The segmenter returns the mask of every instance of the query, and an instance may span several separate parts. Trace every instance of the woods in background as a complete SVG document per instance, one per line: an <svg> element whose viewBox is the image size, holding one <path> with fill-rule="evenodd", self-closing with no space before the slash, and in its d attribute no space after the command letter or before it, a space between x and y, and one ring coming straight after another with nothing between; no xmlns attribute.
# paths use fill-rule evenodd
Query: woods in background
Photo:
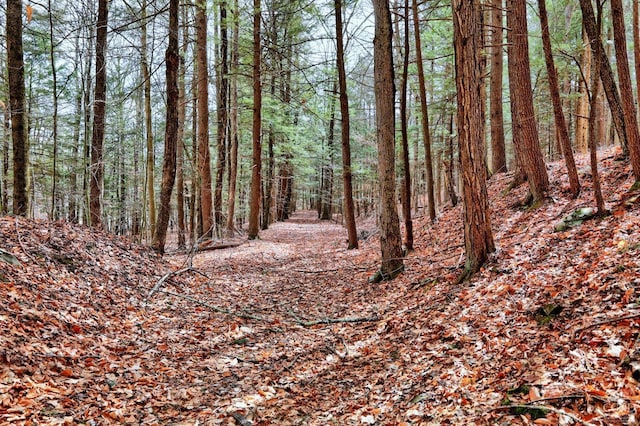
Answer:
<svg viewBox="0 0 640 426"><path fill-rule="evenodd" d="M179 247L242 232L254 239L273 222L286 219L296 209L316 209L320 218L345 223L348 248L358 248L356 217L376 213L381 231L383 279L402 268L402 242L409 251L413 245L412 216L427 215L433 221L441 209L464 200L467 272L474 272L493 249L485 182L494 173L513 172L514 185L526 182L531 193L524 205L544 204L549 182L544 162L564 158L567 169L567 185L573 198L583 186L572 155L592 149L592 174L597 182L597 147L617 143L637 180L640 176L640 141L633 81L639 82L638 1L537 0L537 8L527 7L526 0L479 2L357 1L214 0L193 2L177 1L64 0L31 5L18 0L8 0L0 12L0 105L4 118L0 147L0 212L85 223L151 243L158 251L164 251L167 229L177 232Z"/></svg>

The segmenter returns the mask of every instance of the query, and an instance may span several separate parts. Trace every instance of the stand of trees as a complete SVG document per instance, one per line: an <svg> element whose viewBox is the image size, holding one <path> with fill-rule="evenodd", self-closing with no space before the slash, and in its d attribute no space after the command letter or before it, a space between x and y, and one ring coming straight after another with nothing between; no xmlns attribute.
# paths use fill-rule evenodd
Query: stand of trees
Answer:
<svg viewBox="0 0 640 426"><path fill-rule="evenodd" d="M402 269L402 240L408 250L413 246L412 217L426 215L433 221L447 204L464 203L468 274L477 269L493 249L485 182L492 174L513 171L515 184L527 181L532 205L544 203L549 184L544 162L564 158L571 195L577 195L581 187L572 154L589 149L597 172L597 147L618 143L636 178L640 178L640 139L636 107L639 63L637 1L537 0L537 10L518 0L434 2L373 0L312 2L276 0L240 0L158 1L84 0L25 4L20 0L9 0L0 7L0 104L4 125L0 134L0 213L82 222L144 241L163 252L168 232L177 232L179 247L246 232L250 239L297 209L317 209L320 218L344 223L347 248L358 248L356 217L377 214L382 237L380 278L390 278ZM631 25L635 44L631 58L625 28Z"/></svg>

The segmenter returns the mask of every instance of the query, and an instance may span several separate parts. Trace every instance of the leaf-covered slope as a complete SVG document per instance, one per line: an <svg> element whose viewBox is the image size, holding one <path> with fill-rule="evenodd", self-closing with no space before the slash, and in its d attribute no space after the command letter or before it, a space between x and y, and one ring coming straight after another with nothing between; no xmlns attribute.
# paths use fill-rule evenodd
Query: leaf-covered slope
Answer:
<svg viewBox="0 0 640 426"><path fill-rule="evenodd" d="M579 163L584 192L574 201L561 190L566 181L560 163L549 166L553 189L550 200L535 211L516 207L527 187L506 191L510 176L495 176L490 182L497 251L483 270L467 283L454 285L464 258L459 207L445 210L434 225L421 217L415 222L417 249L405 260L406 272L394 281L371 285L366 282L378 265L378 245L374 235L357 251L347 251L344 230L336 224L316 221L303 212L261 234L261 239L234 248L204 252L193 258L194 270L172 276L145 302L145 298L164 273L184 267L184 259L174 257L171 265L126 240L78 226L12 218L0 218L0 247L20 260L20 266L0 261L0 421L19 424L257 424L265 425L528 424L634 424L640 404L640 389L633 375L640 348L638 325L640 294L640 206L634 193L626 193L632 182L627 166L606 152L601 167L610 217L588 220L563 232L554 232L554 224L578 208L593 205L587 163ZM373 231L373 221L361 223L361 228Z"/></svg>

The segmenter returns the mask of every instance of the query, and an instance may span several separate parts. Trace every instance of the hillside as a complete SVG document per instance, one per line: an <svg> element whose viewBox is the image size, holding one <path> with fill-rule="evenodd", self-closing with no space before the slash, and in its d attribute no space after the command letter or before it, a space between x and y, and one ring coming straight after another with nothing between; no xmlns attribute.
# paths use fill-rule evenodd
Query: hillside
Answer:
<svg viewBox="0 0 640 426"><path fill-rule="evenodd" d="M580 158L579 171L584 190L576 201L567 196L561 163L550 164L551 199L535 211L516 207L526 190L525 186L507 192L510 175L493 177L490 182L496 252L486 267L469 282L455 285L463 258L461 208L445 209L434 225L419 217L414 224L416 249L406 260L406 272L394 281L371 285L366 280L376 270L379 253L375 233L356 251L345 251L345 233L338 224L316 221L312 212L303 212L261 234L261 239L230 248L199 253L191 259L179 254L160 259L145 248L101 232L61 222L34 221L10 217L0 218L0 250L0 257L0 369L0 424L361 425L573 424L612 425L638 424L640 395L634 363L640 360L640 203L636 193L625 193L633 181L625 163L616 161L615 152L602 152L600 164L609 217L588 220L563 232L554 232L554 224L580 207L593 206L588 163ZM361 223L360 228L373 231L373 221Z"/></svg>

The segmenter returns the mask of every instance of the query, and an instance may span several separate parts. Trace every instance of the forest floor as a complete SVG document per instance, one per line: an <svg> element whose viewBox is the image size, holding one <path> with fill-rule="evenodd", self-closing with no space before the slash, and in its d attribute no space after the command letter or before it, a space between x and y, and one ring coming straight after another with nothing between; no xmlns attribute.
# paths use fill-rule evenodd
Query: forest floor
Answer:
<svg viewBox="0 0 640 426"><path fill-rule="evenodd" d="M392 282L367 283L379 263L379 248L373 219L360 223L360 228L373 234L356 250L346 250L346 235L339 223L317 221L313 212L302 212L236 247L160 258L147 249L120 237L63 222L32 221L8 216L0 219L0 303L0 424L345 425L467 425L554 424L617 425L638 424L640 405L640 331L640 193L626 192L633 182L627 164L616 160L614 151L605 151L600 162L607 206L614 214L589 220L557 233L553 225L580 207L593 206L588 162L578 159L583 192L575 201L568 196L561 163L549 165L552 188L548 202L533 211L516 206L526 193L526 185L507 192L511 175L494 176L490 181L496 251L486 266L468 282L456 284L464 258L460 207L445 209L433 225L423 217L414 221L416 248L405 260L406 271Z"/></svg>

